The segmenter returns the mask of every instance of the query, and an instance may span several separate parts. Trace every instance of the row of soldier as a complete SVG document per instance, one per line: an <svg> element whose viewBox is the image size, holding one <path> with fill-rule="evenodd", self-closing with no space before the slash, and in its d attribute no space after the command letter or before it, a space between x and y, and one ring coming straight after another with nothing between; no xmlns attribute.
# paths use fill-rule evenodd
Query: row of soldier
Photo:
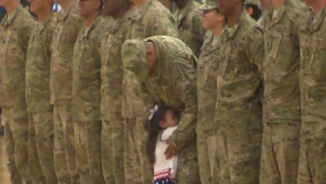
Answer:
<svg viewBox="0 0 326 184"><path fill-rule="evenodd" d="M143 119L148 116L148 109L159 102L182 112L179 127L169 139L170 149L180 157L177 175L178 183L208 184L227 183L237 184L276 183L320 184L326 182L325 167L325 91L326 5L326 0L304 0L308 7L297 0L263 0L264 15L258 24L243 12L244 0L209 0L202 6L193 1L176 1L180 9L174 16L156 0L133 0L133 7L128 0L79 0L78 4L73 0L57 0L63 9L56 18L52 13L53 0L30 0L31 10L39 16L36 24L28 12L19 6L19 0L0 0L0 5L5 6L8 13L0 25L0 67L1 73L0 84L2 119L5 123L5 140L9 161L8 166L13 184L28 183L118 183L152 184L153 170L144 153L144 144L147 138L147 133L143 125ZM104 17L100 16L102 10Z"/></svg>

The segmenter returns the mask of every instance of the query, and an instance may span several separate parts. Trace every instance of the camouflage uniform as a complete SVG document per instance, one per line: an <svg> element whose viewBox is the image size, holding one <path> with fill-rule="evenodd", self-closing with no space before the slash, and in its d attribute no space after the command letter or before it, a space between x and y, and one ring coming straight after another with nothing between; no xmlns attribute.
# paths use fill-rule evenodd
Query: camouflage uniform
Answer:
<svg viewBox="0 0 326 184"><path fill-rule="evenodd" d="M200 49L203 43L203 40L205 36L205 29L203 28L203 24L201 16L201 11L199 10L200 4L197 2L193 0L189 0L189 1L186 7L185 7L181 10L177 10L174 15L177 22L178 28L178 34L179 38L191 48L195 54L197 58L199 57L200 53Z"/></svg>
<svg viewBox="0 0 326 184"><path fill-rule="evenodd" d="M220 167L220 182L224 184L255 184L259 183L259 170L261 151L262 127L262 109L259 96L261 92L261 77L258 69L261 69L261 64L264 57L264 42L262 32L255 21L243 12L236 24L233 28L226 27L221 39L220 50L220 57L217 78L217 90L216 119L218 127L217 133L218 147L218 156Z"/></svg>
<svg viewBox="0 0 326 184"><path fill-rule="evenodd" d="M50 74L51 44L55 27L56 19L52 12L44 22L37 23L32 32L29 40L26 63L26 100L29 116L29 153L31 170L34 182L35 183L47 183L56 184L57 181L54 169L54 161L53 157L54 143L53 107L50 103L50 97L49 82Z"/></svg>
<svg viewBox="0 0 326 184"><path fill-rule="evenodd" d="M197 87L198 109L198 120L196 129L198 142L197 145L201 183L210 184L217 184L219 176L218 175L218 159L216 158L217 154L217 142L216 135L217 125L214 120L216 100L216 91L217 87L216 84L218 64L218 56L220 40L219 37L214 36L211 31L207 31L205 40L202 48L197 67Z"/></svg>
<svg viewBox="0 0 326 184"><path fill-rule="evenodd" d="M125 120L124 151L125 155L124 162L126 177L126 184L140 183L147 184L152 182L153 176L153 169L148 160L145 154L145 143L147 139L147 133L143 126L143 118L145 114L144 109L144 105L139 96L139 85L135 79L134 75L129 71L125 71L123 85L123 103L122 112ZM142 39L156 35L168 35L177 37L177 28L172 14L159 2L155 0L148 0L145 4L140 7L135 9L133 13L130 17L131 25L127 33L127 39Z"/></svg>
<svg viewBox="0 0 326 184"><path fill-rule="evenodd" d="M302 102L302 125L300 142L301 146L298 177L297 184L324 184L326 180L326 156L325 152L326 144L326 136L325 132L326 128L326 89L325 87L326 71L326 6L315 16L312 12L304 17L302 23L300 20L300 41L301 61L300 82Z"/></svg>
<svg viewBox="0 0 326 184"><path fill-rule="evenodd" d="M59 12L58 17L57 26L55 30L52 45L51 73L50 76L50 92L51 102L54 106L53 116L55 128L54 158L55 162L55 169L59 184L60 183L79 183L79 178L76 166L76 162L74 144L74 128L72 120L71 106L72 90L72 70L73 50L76 39L82 24L82 19L78 16L77 4L74 0L69 7Z"/></svg>
<svg viewBox="0 0 326 184"><path fill-rule="evenodd" d="M102 39L101 48L101 59L102 63L101 74L102 78L101 93L101 108L102 130L102 153L103 173L107 184L125 184L124 159L124 122L122 116L122 101L123 75L124 73L121 58L121 47L126 38L126 32L128 28L129 20L129 13L125 13L125 15L109 24L108 28Z"/></svg>
<svg viewBox="0 0 326 184"><path fill-rule="evenodd" d="M26 54L30 33L35 24L35 23L27 10L20 6L10 14L5 16L0 25L0 75L1 73L0 82L0 101L2 109L2 121L4 121L5 127L5 141L7 154L9 159L8 168L11 175L11 183L16 184L22 184L22 177L27 184L31 183L31 175L28 160L28 121L27 108L25 100L25 68Z"/></svg>
<svg viewBox="0 0 326 184"><path fill-rule="evenodd" d="M198 62L191 49L178 39L166 36L154 36L143 40L136 40L126 41L122 47L122 58L125 69L134 73L141 86L141 96L146 106L150 106L153 104L163 103L167 106L172 108L181 113L181 119L177 130L172 134L171 139L172 145L179 150L179 163L177 173L178 184L196 184L200 183L197 156L195 127L197 119L196 74L194 66ZM155 44L156 50L156 55L157 59L151 76L147 75L146 52L145 42L151 41Z"/></svg>
<svg viewBox="0 0 326 184"><path fill-rule="evenodd" d="M100 101L101 97L100 93L101 83L101 77L100 73L101 69L100 47L99 40L101 39L102 23L102 17L98 17L93 22L91 26L87 27L84 26L79 33L74 47L73 58L73 72L72 95L72 115L74 123L75 135L75 140L76 160L81 184L100 184L105 183L102 173L101 158L101 132L100 109Z"/></svg>
<svg viewBox="0 0 326 184"><path fill-rule="evenodd" d="M293 0L286 0L279 10L273 8L267 11L265 15L264 27L265 47L265 59L263 63L264 89L263 117L264 129L262 147L261 169L260 182L266 184L284 183L291 184L296 184L297 172L299 157L299 138L301 121L300 92L299 81L300 53L297 34L294 33L295 22L299 16L303 13ZM279 11L276 15L275 11Z"/></svg>

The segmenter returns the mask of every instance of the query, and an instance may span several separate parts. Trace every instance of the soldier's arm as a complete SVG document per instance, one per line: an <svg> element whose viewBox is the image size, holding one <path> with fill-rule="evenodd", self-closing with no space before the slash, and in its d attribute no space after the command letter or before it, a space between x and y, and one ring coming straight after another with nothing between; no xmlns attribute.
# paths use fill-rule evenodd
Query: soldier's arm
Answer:
<svg viewBox="0 0 326 184"><path fill-rule="evenodd" d="M28 17L23 19L20 25L20 31L19 29L21 44L22 47L26 52L28 44L30 36L31 33L33 29L36 24L36 23L32 17Z"/></svg>
<svg viewBox="0 0 326 184"><path fill-rule="evenodd" d="M256 64L259 69L260 72L262 73L263 68L264 54L265 49L264 44L264 38L263 33L261 29L255 27L253 30L253 31L248 37L245 44L248 44L244 47L246 48L247 56L252 63Z"/></svg>
<svg viewBox="0 0 326 184"><path fill-rule="evenodd" d="M153 106L155 102L154 99L153 99L148 91L144 82L143 81L140 85L140 95L146 109L145 110L146 112Z"/></svg>
<svg viewBox="0 0 326 184"><path fill-rule="evenodd" d="M183 61L181 59L173 64L171 72L171 78L176 90L175 91L177 95L181 98L185 105L185 108L181 115L181 118L178 127L175 131L171 137L171 141L173 146L180 149L186 145L191 139L195 134L195 130L197 119L197 96L196 81L196 77L195 68L191 65L185 63L191 63L187 61Z"/></svg>
<svg viewBox="0 0 326 184"><path fill-rule="evenodd" d="M151 29L151 36L163 35L175 37L177 38L178 37L178 33L176 23L174 17L171 15L167 15L163 14L158 16L153 19L153 25Z"/></svg>
<svg viewBox="0 0 326 184"><path fill-rule="evenodd" d="M202 43L203 42L207 30L203 27L203 21L201 16L200 13L195 12L197 13L195 14L192 22L193 24L193 28L194 34L198 35L199 41L200 39Z"/></svg>

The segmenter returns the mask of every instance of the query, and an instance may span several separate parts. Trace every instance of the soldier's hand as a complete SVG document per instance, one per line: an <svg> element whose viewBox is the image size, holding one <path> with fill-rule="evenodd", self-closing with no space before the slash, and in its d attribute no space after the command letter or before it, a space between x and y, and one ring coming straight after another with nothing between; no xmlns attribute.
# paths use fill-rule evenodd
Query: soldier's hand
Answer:
<svg viewBox="0 0 326 184"><path fill-rule="evenodd" d="M177 149L173 146L170 138L165 142L169 145L168 146L165 152L166 159L168 160L177 155L178 155Z"/></svg>

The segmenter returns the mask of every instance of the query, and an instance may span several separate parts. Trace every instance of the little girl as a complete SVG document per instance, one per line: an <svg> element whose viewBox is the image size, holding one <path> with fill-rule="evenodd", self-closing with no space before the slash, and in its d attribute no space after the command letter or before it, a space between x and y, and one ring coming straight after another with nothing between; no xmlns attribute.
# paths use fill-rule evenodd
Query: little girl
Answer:
<svg viewBox="0 0 326 184"><path fill-rule="evenodd" d="M178 157L176 156L168 160L166 159L165 152L168 146L166 141L172 134L177 128L178 122L179 124L179 119L177 113L170 108L163 105L155 106L151 115L149 121L147 129L149 132L149 138L146 145L146 154L149 159L150 163L154 165L154 174L153 184L177 184L175 178L177 169Z"/></svg>

